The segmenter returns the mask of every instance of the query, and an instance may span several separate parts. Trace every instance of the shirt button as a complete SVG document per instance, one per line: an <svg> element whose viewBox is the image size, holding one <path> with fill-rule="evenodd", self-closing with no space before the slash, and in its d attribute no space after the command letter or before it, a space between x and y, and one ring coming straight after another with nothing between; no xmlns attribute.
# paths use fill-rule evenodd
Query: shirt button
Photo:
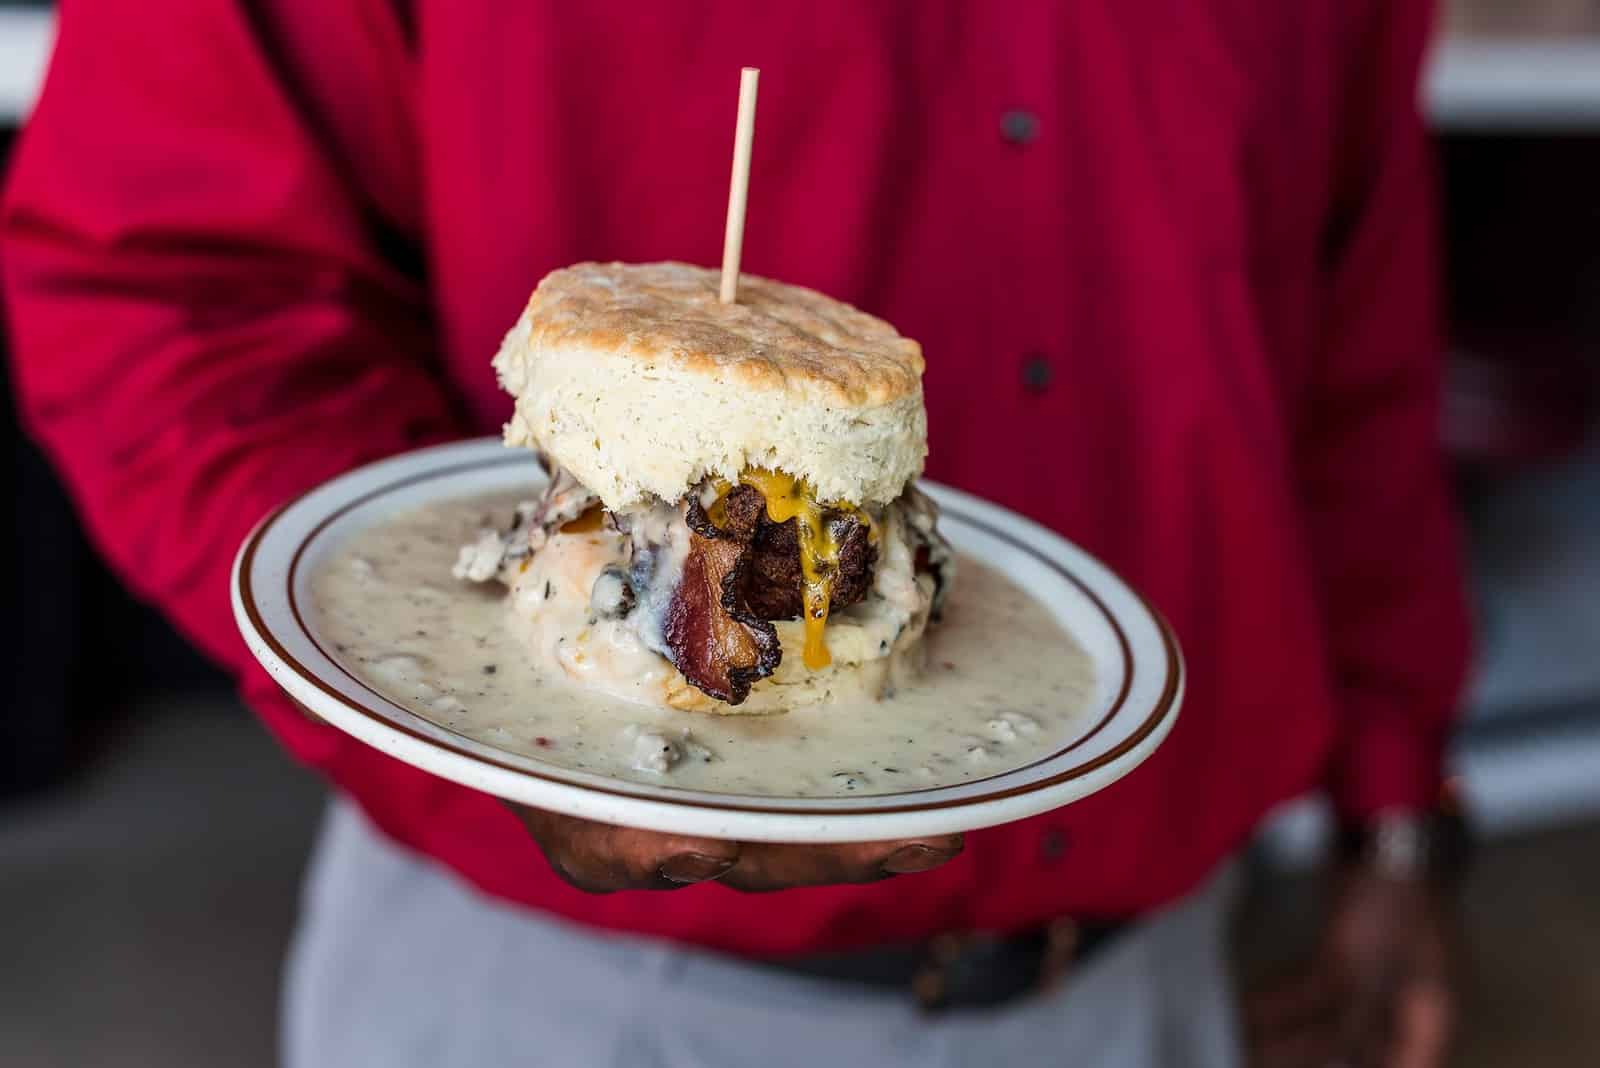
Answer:
<svg viewBox="0 0 1600 1068"><path fill-rule="evenodd" d="M1000 129L1002 137L1008 142L1015 145L1026 145L1035 141L1038 135L1040 123L1036 114L1026 110L1011 110L1005 112L1001 118Z"/></svg>
<svg viewBox="0 0 1600 1068"><path fill-rule="evenodd" d="M1041 835L1039 847L1041 860L1052 862L1059 860L1066 852L1068 841L1065 831L1058 828L1049 828Z"/></svg>
<svg viewBox="0 0 1600 1068"><path fill-rule="evenodd" d="M1021 379L1023 387L1027 392L1037 394L1045 392L1053 379L1053 369L1047 357L1039 353L1032 353L1025 356L1021 368Z"/></svg>

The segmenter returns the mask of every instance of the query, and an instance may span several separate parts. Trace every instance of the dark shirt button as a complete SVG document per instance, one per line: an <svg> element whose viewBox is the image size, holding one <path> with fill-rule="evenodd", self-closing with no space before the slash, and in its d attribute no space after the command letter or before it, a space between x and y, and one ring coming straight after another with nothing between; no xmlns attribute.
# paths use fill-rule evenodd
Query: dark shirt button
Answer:
<svg viewBox="0 0 1600 1068"><path fill-rule="evenodd" d="M1039 132L1039 119L1034 113L1024 110L1009 110L1002 115L1000 128L1002 136L1007 142L1017 145L1027 145L1036 140Z"/></svg>
<svg viewBox="0 0 1600 1068"><path fill-rule="evenodd" d="M1021 368L1021 378L1024 389L1031 393L1043 393L1051 383L1053 376L1053 369L1048 359L1043 354L1033 353L1025 356Z"/></svg>
<svg viewBox="0 0 1600 1068"><path fill-rule="evenodd" d="M1040 841L1040 857L1046 861L1055 861L1060 859L1066 852L1068 841L1066 833L1058 828L1050 828L1043 832Z"/></svg>

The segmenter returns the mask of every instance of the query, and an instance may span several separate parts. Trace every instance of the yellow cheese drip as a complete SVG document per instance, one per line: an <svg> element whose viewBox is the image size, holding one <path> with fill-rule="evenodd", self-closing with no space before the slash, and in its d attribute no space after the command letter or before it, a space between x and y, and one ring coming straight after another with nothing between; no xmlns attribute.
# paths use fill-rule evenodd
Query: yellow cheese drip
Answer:
<svg viewBox="0 0 1600 1068"><path fill-rule="evenodd" d="M753 468L743 473L740 481L757 489L765 498L768 517L776 524L796 519L804 586L802 599L804 636L803 661L812 671L827 667L831 661L824 634L834 580L837 572L839 547L831 531L823 521L823 510L816 500L814 491L808 482L780 472Z"/></svg>
<svg viewBox="0 0 1600 1068"><path fill-rule="evenodd" d="M563 533L586 533L598 531L602 529L605 511L599 504L589 508L579 516L563 524L559 530Z"/></svg>

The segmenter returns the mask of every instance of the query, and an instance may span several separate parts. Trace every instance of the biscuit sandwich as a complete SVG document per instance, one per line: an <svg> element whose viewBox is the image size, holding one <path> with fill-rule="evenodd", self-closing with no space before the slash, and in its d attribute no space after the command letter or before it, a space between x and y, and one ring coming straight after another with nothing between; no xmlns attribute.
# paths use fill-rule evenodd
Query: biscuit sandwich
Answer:
<svg viewBox="0 0 1600 1068"><path fill-rule="evenodd" d="M510 620L540 671L634 702L716 713L773 712L805 704L884 696L921 665L923 635L952 579L952 553L936 528L936 508L915 486L927 453L921 347L881 320L808 289L743 274L737 303L719 303L717 272L679 263L583 264L555 271L540 283L493 361L500 383L516 403L504 440L536 452L550 477L541 499L521 506L509 530L487 530L460 554L458 577L507 584Z"/></svg>

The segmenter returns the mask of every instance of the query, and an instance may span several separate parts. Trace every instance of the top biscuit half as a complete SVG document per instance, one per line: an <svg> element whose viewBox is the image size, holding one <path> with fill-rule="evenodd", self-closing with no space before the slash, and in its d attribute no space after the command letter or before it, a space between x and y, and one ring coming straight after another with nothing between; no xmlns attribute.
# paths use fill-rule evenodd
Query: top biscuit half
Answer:
<svg viewBox="0 0 1600 1068"><path fill-rule="evenodd" d="M537 448L576 477L615 512L677 499L709 477L734 480L748 468L766 468L806 479L820 500L863 505L892 501L921 472L926 455L926 422L921 381L924 364L920 346L883 321L809 289L742 274L736 303L719 303L717 271L671 262L654 264L582 263L553 272L541 282L493 361L502 386L516 401L504 434L508 444Z"/></svg>

